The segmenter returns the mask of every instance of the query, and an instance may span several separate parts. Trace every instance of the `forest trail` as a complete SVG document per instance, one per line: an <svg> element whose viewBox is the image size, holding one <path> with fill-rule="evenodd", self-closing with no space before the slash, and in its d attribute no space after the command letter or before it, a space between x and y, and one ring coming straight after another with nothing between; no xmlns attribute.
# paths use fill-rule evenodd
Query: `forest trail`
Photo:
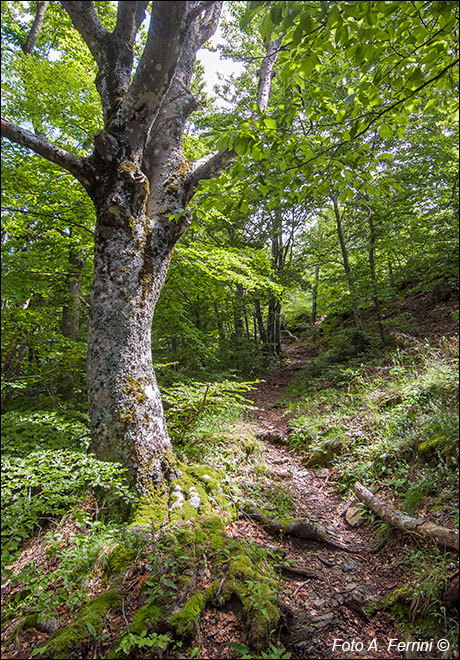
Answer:
<svg viewBox="0 0 460 660"><path fill-rule="evenodd" d="M282 577L280 596L286 609L286 624L281 640L291 653L291 658L383 658L396 658L405 656L387 646L391 639L402 640L402 635L389 614L381 610L369 618L362 610L362 605L380 599L386 594L404 585L404 569L398 562L398 546L405 541L396 538L377 554L371 552L377 542L374 534L367 525L352 528L345 520L345 513L351 502L344 502L335 492L331 484L334 472L325 468L308 469L287 445L288 419L280 403L285 392L311 354L300 344L282 347L289 361L266 378L250 396L258 408L253 413L253 422L263 450L263 459L268 467L267 480L289 492L294 508L293 517L302 517L324 525L333 537L340 539L356 551L351 553L320 542L287 536L277 537L266 532L262 525L245 516L227 526L227 533L234 538L252 539L263 546L278 550L284 554L285 562L294 569ZM353 642L363 643L364 653L346 649L341 642Z"/></svg>

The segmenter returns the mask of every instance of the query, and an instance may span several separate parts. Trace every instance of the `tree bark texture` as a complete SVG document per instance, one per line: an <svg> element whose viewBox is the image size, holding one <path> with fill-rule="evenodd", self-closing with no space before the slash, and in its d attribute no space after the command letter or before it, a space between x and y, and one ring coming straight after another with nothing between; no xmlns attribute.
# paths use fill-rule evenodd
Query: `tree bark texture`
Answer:
<svg viewBox="0 0 460 660"><path fill-rule="evenodd" d="M260 340L262 344L267 344L267 335L264 323L259 299L254 299L255 314Z"/></svg>
<svg viewBox="0 0 460 660"><path fill-rule="evenodd" d="M49 3L48 0L44 2L37 2L36 12L33 23L26 40L22 48L23 52L27 55L31 54L34 48L40 32L43 22L46 9Z"/></svg>

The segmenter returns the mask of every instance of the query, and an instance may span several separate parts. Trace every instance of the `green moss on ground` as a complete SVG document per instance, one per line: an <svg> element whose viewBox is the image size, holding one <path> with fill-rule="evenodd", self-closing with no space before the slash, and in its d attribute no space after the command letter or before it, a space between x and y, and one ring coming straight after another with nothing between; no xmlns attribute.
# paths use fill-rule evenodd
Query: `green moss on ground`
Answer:
<svg viewBox="0 0 460 660"><path fill-rule="evenodd" d="M107 561L106 572L107 576L111 576L117 574L126 569L128 565L136 560L138 553L134 548L130 548L120 543L111 553Z"/></svg>
<svg viewBox="0 0 460 660"><path fill-rule="evenodd" d="M160 598L154 602L145 605L136 611L130 624L130 632L136 635L140 635L145 630L151 630L165 617L165 608L162 606Z"/></svg>
<svg viewBox="0 0 460 660"><path fill-rule="evenodd" d="M183 637L192 634L198 622L200 616L206 604L206 596L204 592L197 591L190 596L182 609L171 616L170 623L173 628L179 636Z"/></svg>
<svg viewBox="0 0 460 660"><path fill-rule="evenodd" d="M87 643L94 639L91 630L93 629L98 636L101 633L107 613L119 607L122 600L121 594L114 588L97 596L86 605L81 611L73 623L59 630L50 637L45 650L41 657L56 660L66 660L75 656L75 649L83 647Z"/></svg>
<svg viewBox="0 0 460 660"><path fill-rule="evenodd" d="M400 620L407 620L408 615L413 594L413 586L409 585L404 585L404 586L394 590L384 596L378 600L374 602L366 604L363 608L364 612L369 616L371 616L377 612L384 610L390 611L394 616Z"/></svg>

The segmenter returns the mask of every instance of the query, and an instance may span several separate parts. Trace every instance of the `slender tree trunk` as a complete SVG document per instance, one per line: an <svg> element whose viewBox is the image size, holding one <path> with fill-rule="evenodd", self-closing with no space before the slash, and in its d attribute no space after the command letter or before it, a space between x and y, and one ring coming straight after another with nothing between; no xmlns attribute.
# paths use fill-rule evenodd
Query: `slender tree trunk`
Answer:
<svg viewBox="0 0 460 660"><path fill-rule="evenodd" d="M342 256L343 264L348 284L353 310L356 328L362 332L364 329L360 310L357 302L354 281L349 262L348 251L343 233L342 223L342 219L339 208L337 195L335 192L331 197L333 204L336 221L337 230Z"/></svg>
<svg viewBox="0 0 460 660"><path fill-rule="evenodd" d="M267 336L267 343L275 355L279 355L281 351L281 322L280 318L281 310L281 302L274 297L270 299L268 307L267 324L266 334Z"/></svg>
<svg viewBox="0 0 460 660"><path fill-rule="evenodd" d="M274 314L275 300L272 298L269 300L267 313L266 330L267 344L272 346L274 341Z"/></svg>
<svg viewBox="0 0 460 660"><path fill-rule="evenodd" d="M315 282L312 289L312 304L311 321L311 325L314 326L316 322L317 316L317 298L318 294L319 274L319 267L315 265Z"/></svg>
<svg viewBox="0 0 460 660"><path fill-rule="evenodd" d="M273 338L274 342L274 348L276 355L280 355L281 351L281 302L277 301L275 305L274 314L274 334Z"/></svg>
<svg viewBox="0 0 460 660"><path fill-rule="evenodd" d="M244 290L241 284L236 284L236 295L234 301L234 333L235 339L239 340L243 334L243 318L242 299L244 294Z"/></svg>
<svg viewBox="0 0 460 660"><path fill-rule="evenodd" d="M214 301L213 306L217 325L219 341L219 345L221 348L224 346L226 337L224 325L222 321L218 306L216 302Z"/></svg>
<svg viewBox="0 0 460 660"><path fill-rule="evenodd" d="M62 334L75 342L79 340L80 326L81 290L81 279L86 259L86 250L80 250L76 251L72 246L69 251L69 259L68 263L69 267L66 284L67 288L67 301L63 308L61 323Z"/></svg>
<svg viewBox="0 0 460 660"><path fill-rule="evenodd" d="M377 319L380 338L384 345L387 341L387 336L383 322L380 302L378 294L378 287L375 266L375 243L376 239L375 232L375 227L373 222L372 209L369 209L368 218L368 222L370 233L369 256L369 262L373 295L372 299Z"/></svg>
<svg viewBox="0 0 460 660"><path fill-rule="evenodd" d="M22 48L23 52L28 55L30 55L34 48L43 23L45 13L49 2L45 1L46 2L37 2L36 12L33 23L28 35L25 43Z"/></svg>
<svg viewBox="0 0 460 660"><path fill-rule="evenodd" d="M67 290L67 300L63 308L61 322L61 328L63 336L74 342L78 342L80 333L81 284L81 280L86 257L86 250L81 250L77 251L72 246L69 251L69 256L68 265L69 269L66 282ZM75 389L76 381L70 364L66 363L62 367L61 373L59 379L59 385L58 389L61 396L65 401L71 401L75 399Z"/></svg>
<svg viewBox="0 0 460 660"><path fill-rule="evenodd" d="M248 317L246 311L244 313L244 319L246 332L246 336L249 343L250 340L250 335Z"/></svg>
<svg viewBox="0 0 460 660"><path fill-rule="evenodd" d="M260 303L259 299L255 299L254 303L255 309L255 315L261 343L264 345L268 342L265 326L263 320Z"/></svg>

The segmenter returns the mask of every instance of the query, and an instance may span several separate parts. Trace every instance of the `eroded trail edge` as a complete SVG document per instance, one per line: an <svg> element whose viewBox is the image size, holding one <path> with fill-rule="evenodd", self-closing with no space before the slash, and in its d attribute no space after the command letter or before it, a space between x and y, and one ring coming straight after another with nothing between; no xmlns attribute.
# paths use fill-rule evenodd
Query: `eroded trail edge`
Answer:
<svg viewBox="0 0 460 660"><path fill-rule="evenodd" d="M347 642L362 642L366 657L383 658L404 657L390 641L395 639L400 640L404 637L388 612L381 609L373 612L374 606L407 582L403 567L398 564L398 553L393 542L375 554L375 534L367 524L354 527L348 523L345 516L352 500L345 501L334 490L334 469L304 467L301 456L295 455L288 445L288 416L281 402L286 390L309 357L309 352L300 345L284 347L289 361L270 375L251 396L257 406L252 422L262 450L261 460L267 467L265 481L269 484L280 486L289 494L294 508L288 517L305 520L326 531L330 538L338 541L337 545L312 538L300 538L270 525L249 507L241 518L227 526L227 533L234 538L252 539L263 546L278 550L284 557L285 565L282 572L281 597L286 611L283 642L295 658L342 658L363 657L362 653L348 648Z"/></svg>

